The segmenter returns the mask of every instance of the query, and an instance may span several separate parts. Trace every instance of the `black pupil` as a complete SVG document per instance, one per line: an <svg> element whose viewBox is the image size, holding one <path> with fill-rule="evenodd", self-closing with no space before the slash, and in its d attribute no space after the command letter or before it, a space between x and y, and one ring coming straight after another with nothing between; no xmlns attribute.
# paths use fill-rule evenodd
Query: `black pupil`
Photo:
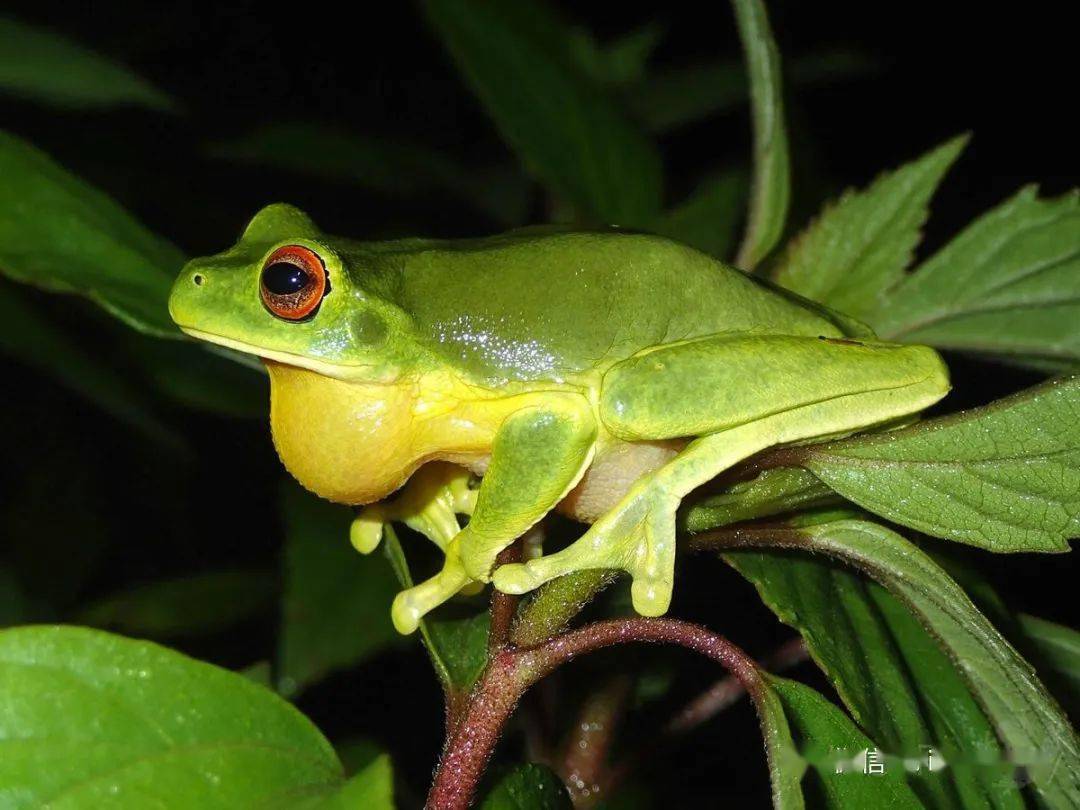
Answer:
<svg viewBox="0 0 1080 810"><path fill-rule="evenodd" d="M271 294L285 296L294 294L302 290L310 281L309 275L303 268L288 262L276 262L267 266L262 273L262 284Z"/></svg>

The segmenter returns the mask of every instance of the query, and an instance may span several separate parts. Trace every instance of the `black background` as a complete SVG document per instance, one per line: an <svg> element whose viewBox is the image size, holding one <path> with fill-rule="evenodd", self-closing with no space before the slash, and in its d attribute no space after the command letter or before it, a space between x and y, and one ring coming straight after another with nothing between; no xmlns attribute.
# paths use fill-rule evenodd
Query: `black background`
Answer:
<svg viewBox="0 0 1080 810"><path fill-rule="evenodd" d="M263 204L280 199L300 205L328 230L368 239L403 230L442 236L481 235L498 227L437 193L409 203L274 171L241 167L207 157L207 145L272 121L313 119L365 133L399 136L431 144L475 166L510 156L413 4L29 3L5 2L5 10L27 21L47 25L127 64L181 101L186 114L172 117L137 111L71 114L0 98L1 125L48 151L72 171L101 187L190 254L218 251L234 240L248 217ZM1076 38L1063 3L989 4L944 3L846 4L774 2L770 14L784 58L840 47L865 55L876 65L868 75L792 94L789 103L796 164L797 225L844 185L860 185L960 131L975 137L936 198L922 253L941 245L966 222L1031 181L1053 195L1077 185ZM2 416L7 422L4 524L38 540L33 554L22 540L7 551L47 593L59 619L70 615L71 606L116 587L227 563L272 562L281 543L274 508L278 471L264 424L171 413L198 453L167 471L126 429L28 369L4 359ZM394 653L311 689L299 703L332 737L366 734L388 747L405 782L422 792L440 741L441 709L437 687L421 654ZM743 705L649 768L656 797L690 806L731 791L763 803L768 785L752 713ZM674 66L739 54L727 4L667 2L658 7L635 3L562 3L564 10L605 38L658 18L669 32L653 63ZM685 566L675 613L701 619L758 655L786 635L745 584L716 562ZM707 170L744 160L750 149L746 109L689 126L663 139L670 202L677 202ZM975 559L1017 609L1075 624L1072 559L976 555ZM1035 382L1033 374L951 357L959 391L949 406L978 404ZM226 639L190 644L184 649L226 665L241 666L273 654L275 616L268 615ZM95 331L96 315L77 301L41 301L94 351L109 354L112 343ZM707 681L709 669L683 656L682 697ZM89 498L105 516L89 527L66 514L71 504ZM58 558L83 555L86 576L65 580ZM47 509L12 502L29 487ZM56 475L40 474L41 457L57 458ZM799 673L821 685L808 667Z"/></svg>

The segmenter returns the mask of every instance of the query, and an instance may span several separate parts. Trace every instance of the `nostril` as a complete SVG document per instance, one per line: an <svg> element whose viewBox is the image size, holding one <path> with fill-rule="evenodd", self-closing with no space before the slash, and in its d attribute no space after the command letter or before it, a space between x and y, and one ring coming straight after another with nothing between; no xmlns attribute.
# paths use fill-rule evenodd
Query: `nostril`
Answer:
<svg viewBox="0 0 1080 810"><path fill-rule="evenodd" d="M203 284L204 278L201 274L195 274L193 277L193 281L196 286L200 286Z"/></svg>

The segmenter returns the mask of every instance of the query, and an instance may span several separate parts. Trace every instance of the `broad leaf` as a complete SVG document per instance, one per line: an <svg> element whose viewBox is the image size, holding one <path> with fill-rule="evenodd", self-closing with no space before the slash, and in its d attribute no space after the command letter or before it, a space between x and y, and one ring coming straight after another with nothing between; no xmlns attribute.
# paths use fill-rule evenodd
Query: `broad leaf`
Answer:
<svg viewBox="0 0 1080 810"><path fill-rule="evenodd" d="M803 458L797 461L846 498L875 513L929 534L1001 552L1069 550L1066 540L1080 534L1080 380L1080 376L1041 385L986 407L920 423L905 429L796 450Z"/></svg>
<svg viewBox="0 0 1080 810"><path fill-rule="evenodd" d="M931 745L949 755L983 753L985 740L989 737L991 758L1000 759L1001 753L986 719L972 727L958 726L962 736L936 737L937 727L950 728L957 699L971 701L966 687L956 672L944 672L936 685L943 700L927 706L922 703L918 686L904 665L905 656L863 582L856 575L814 558L772 553L739 552L727 552L724 557L756 586L765 604L801 633L814 660L821 666L858 722L884 753L900 758L917 758L922 755L921 746ZM955 770L933 774L927 771L911 776L920 798L931 808L950 808L958 805Z"/></svg>
<svg viewBox="0 0 1080 810"><path fill-rule="evenodd" d="M879 178L865 190L847 192L835 203L825 209L814 223L793 240L770 275L785 288L875 325L877 312L884 304L886 291L900 281L921 237L921 229L927 217L929 201L944 175L966 144L967 136L962 136L949 141L916 160Z"/></svg>
<svg viewBox="0 0 1080 810"><path fill-rule="evenodd" d="M749 76L754 138L753 162L754 168L746 230L735 265L745 270L751 270L770 252L782 236L790 203L790 160L782 98L779 54L771 32L764 3L760 0L732 0Z"/></svg>
<svg viewBox="0 0 1080 810"><path fill-rule="evenodd" d="M45 154L10 134L0 132L0 267L0 272L15 280L54 291L76 293L88 297L132 327L152 335L177 338L182 335L168 316L167 300L171 284L185 258L175 247L148 231L106 195L66 172Z"/></svg>
<svg viewBox="0 0 1080 810"><path fill-rule="evenodd" d="M802 810L805 806L801 783L807 764L799 754L791 730L790 724L779 694L771 687L771 682L764 673L759 671L760 681L748 690L754 702L763 736L770 777L773 810Z"/></svg>
<svg viewBox="0 0 1080 810"><path fill-rule="evenodd" d="M1047 362L1080 362L1080 195L1076 191L1056 199L1040 200L1034 187L1028 187L975 221L944 248L924 263L888 296L888 302L874 322L882 336L907 342L923 342L944 348L992 354L1041 366Z"/></svg>
<svg viewBox="0 0 1080 810"><path fill-rule="evenodd" d="M0 91L62 108L107 108L127 106L138 106L161 111L176 111L177 105L175 101L148 82L124 67L79 45L60 35L7 17L0 17Z"/></svg>
<svg viewBox="0 0 1080 810"><path fill-rule="evenodd" d="M419 629L437 676L449 696L465 695L481 674L487 661L487 649L490 618L488 611L462 617L447 616L453 607L439 609L420 620ZM402 588L409 588L415 585L401 544L392 526L385 526L384 531L385 537L383 541L385 550Z"/></svg>
<svg viewBox="0 0 1080 810"><path fill-rule="evenodd" d="M772 537L763 541L817 552L841 559L878 581L906 606L932 634L953 661L996 730L1013 762L1024 766L1034 786L1048 806L1080 804L1080 743L1068 719L1034 674L1031 667L974 606L959 586L916 546L885 527L859 520L839 520L801 527L796 531L772 532ZM754 539L746 539L745 544L754 545Z"/></svg>
<svg viewBox="0 0 1080 810"><path fill-rule="evenodd" d="M497 782L479 805L479 810L569 810L573 806L566 788L556 774L545 765L529 763L517 767L510 771Z"/></svg>
<svg viewBox="0 0 1080 810"><path fill-rule="evenodd" d="M212 151L217 156L252 164L270 166L338 182L350 182L374 192L396 197L418 197L433 191L442 191L458 197L499 222L508 225L519 225L524 219L528 202L528 184L519 172L476 170L462 165L429 147L371 136L350 133L319 124L298 122L270 124L239 138L218 144Z"/></svg>
<svg viewBox="0 0 1080 810"><path fill-rule="evenodd" d="M381 557L359 555L348 541L351 510L318 499L291 481L281 489L285 531L283 612L278 654L278 689L289 696L334 670L357 664L399 640L388 615L397 588L392 570Z"/></svg>
<svg viewBox="0 0 1080 810"><path fill-rule="evenodd" d="M153 644L74 627L31 627L0 631L0 783L15 807L85 808L156 807L179 810L248 807L278 804L306 792L338 790L344 783L341 766L329 743L309 721L288 703L242 676L188 658Z"/></svg>
<svg viewBox="0 0 1080 810"><path fill-rule="evenodd" d="M727 259L733 251L737 240L737 231L746 195L746 177L742 171L726 171L708 180L679 205L666 213L651 227L654 232L669 237L721 259Z"/></svg>
<svg viewBox="0 0 1080 810"><path fill-rule="evenodd" d="M142 585L114 595L94 603L81 612L79 619L81 623L138 636L161 639L221 632L253 616L270 605L276 590L275 578L269 572L245 570L218 570L181 578Z"/></svg>
<svg viewBox="0 0 1080 810"><path fill-rule="evenodd" d="M769 686L779 698L797 749L813 768L816 779L804 775L803 790L818 788L821 792L822 806L828 810L847 810L851 808L884 807L895 809L924 807L903 778L904 770L895 763L882 774L869 775L854 768L860 756L877 746L859 730L845 714L816 691L798 682L769 675L765 677Z"/></svg>
<svg viewBox="0 0 1080 810"><path fill-rule="evenodd" d="M427 0L424 5L430 20L502 134L519 158L553 193L574 205L585 219L604 224L644 227L658 215L661 201L661 164L656 147L625 117L616 103L581 72L571 51L569 30L546 9L531 0L498 0L477 4L462 0Z"/></svg>

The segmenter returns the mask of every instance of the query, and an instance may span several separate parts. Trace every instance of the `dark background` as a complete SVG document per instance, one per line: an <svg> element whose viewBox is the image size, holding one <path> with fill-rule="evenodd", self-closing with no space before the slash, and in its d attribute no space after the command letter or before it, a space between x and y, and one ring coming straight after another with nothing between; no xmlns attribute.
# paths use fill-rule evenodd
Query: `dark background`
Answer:
<svg viewBox="0 0 1080 810"><path fill-rule="evenodd" d="M408 202L272 170L241 167L208 156L208 145L272 121L312 119L362 133L398 136L430 144L474 166L512 158L413 4L69 3L8 1L5 13L56 29L128 65L182 102L186 114L173 117L144 112L64 113L0 97L1 124L50 153L74 173L107 190L151 228L193 254L218 251L235 239L249 216L265 203L281 199L302 206L326 229L365 239L403 231L442 236L481 235L498 226L438 193ZM796 164L796 227L837 190L908 160L956 133L972 130L975 137L935 200L923 252L939 246L975 216L1031 181L1053 195L1077 185L1076 47L1065 4L842 4L773 2L769 11L784 59L839 47L867 57L874 67L861 76L791 94L788 111ZM40 375L0 357L5 428L3 524L11 541L0 549L41 602L41 618L69 618L75 605L118 587L227 564L273 564L282 540L275 504L279 471L262 421L226 420L166 408L165 416L180 426L196 451L163 466L160 450ZM439 689L422 655L414 649L384 656L307 691L299 704L332 737L368 735L388 747L404 780L422 793L442 735ZM752 713L745 704L687 741L677 756L656 761L651 770L655 794L698 805L733 788L764 800L767 781ZM562 3L565 12L606 38L656 19L668 28L654 65L680 65L740 54L728 7L723 4ZM718 563L703 561L684 567L675 613L707 622L758 655L787 635L744 582ZM677 202L710 169L745 161L750 144L746 109L691 125L663 139L670 203ZM971 555L1017 609L1075 625L1075 563L1069 558L999 557ZM224 638L181 644L182 649L227 666L242 666L273 654L276 617L270 612ZM959 390L949 407L982 403L1036 381L1034 375L961 358L949 358ZM117 342L88 304L40 299L91 351L108 356ZM683 699L708 680L710 670L685 656L676 685ZM537 194L533 219L542 217L543 203ZM806 666L799 674L822 686Z"/></svg>

